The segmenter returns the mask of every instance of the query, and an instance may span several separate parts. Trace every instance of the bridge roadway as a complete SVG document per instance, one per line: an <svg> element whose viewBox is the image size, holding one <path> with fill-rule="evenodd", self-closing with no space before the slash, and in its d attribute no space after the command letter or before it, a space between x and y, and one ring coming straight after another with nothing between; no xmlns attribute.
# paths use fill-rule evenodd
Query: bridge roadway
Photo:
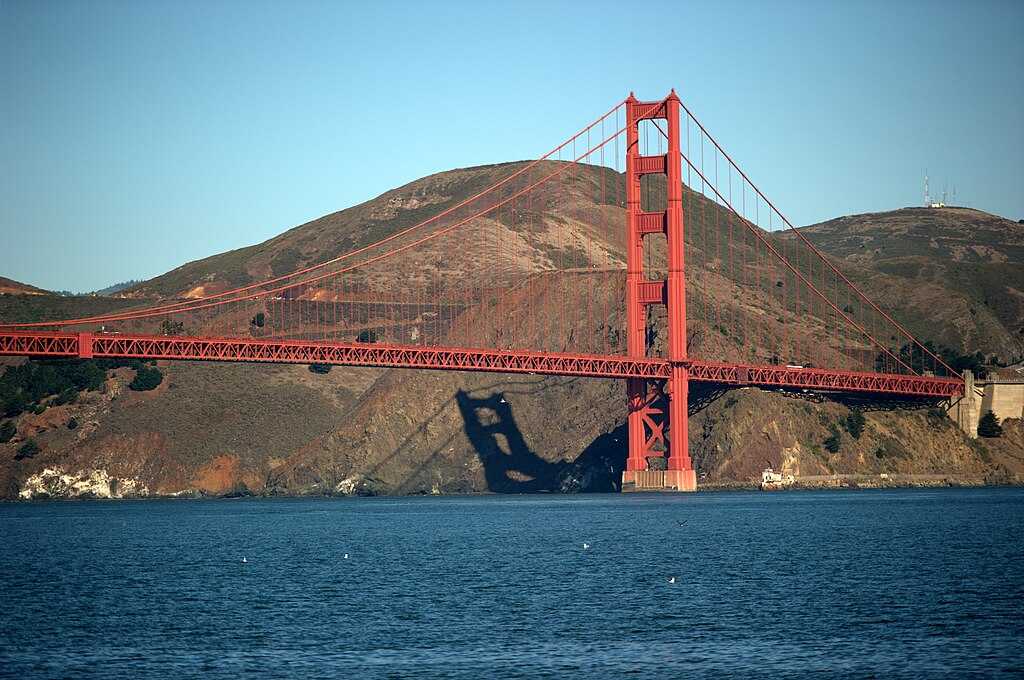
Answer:
<svg viewBox="0 0 1024 680"><path fill-rule="evenodd" d="M0 355L42 357L121 358L228 361L233 362L323 364L617 378L668 379L670 364L665 359L506 350L287 340L241 339L49 331L0 331ZM732 386L782 387L827 392L855 392L945 399L964 395L964 382L958 379L767 365L731 364L694 360L687 362L689 380Z"/></svg>
<svg viewBox="0 0 1024 680"><path fill-rule="evenodd" d="M591 377L668 379L669 363L666 359L488 349L308 341L81 333L41 332L0 332L0 355L50 357L167 359L268 363L319 363L339 365L541 374ZM736 386L769 386L812 390L872 393L937 398L962 396L965 386L960 379L840 371L827 369L720 363L695 360L687 362L689 380Z"/></svg>

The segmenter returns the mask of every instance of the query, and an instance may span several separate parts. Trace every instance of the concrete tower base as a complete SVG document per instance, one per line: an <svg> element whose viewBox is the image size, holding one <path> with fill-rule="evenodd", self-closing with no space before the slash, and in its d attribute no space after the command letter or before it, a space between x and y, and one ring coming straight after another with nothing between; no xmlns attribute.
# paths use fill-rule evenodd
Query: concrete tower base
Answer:
<svg viewBox="0 0 1024 680"><path fill-rule="evenodd" d="M622 475L622 492L647 491L668 491L691 492L696 491L697 487L695 470L664 470L624 471Z"/></svg>

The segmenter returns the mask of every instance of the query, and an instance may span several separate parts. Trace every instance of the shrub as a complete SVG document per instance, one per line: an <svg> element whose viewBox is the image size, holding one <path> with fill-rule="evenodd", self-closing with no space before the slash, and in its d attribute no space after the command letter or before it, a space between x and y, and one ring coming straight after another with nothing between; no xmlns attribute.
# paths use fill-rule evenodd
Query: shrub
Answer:
<svg viewBox="0 0 1024 680"><path fill-rule="evenodd" d="M260 328L264 327L265 323L265 316L264 312L258 312L251 320L251 325Z"/></svg>
<svg viewBox="0 0 1024 680"><path fill-rule="evenodd" d="M826 450L832 453L836 453L840 450L841 444L841 436L838 430L834 426L830 436L824 440L823 444Z"/></svg>
<svg viewBox="0 0 1024 680"><path fill-rule="evenodd" d="M129 385L129 388L134 391L148 391L154 389L162 383L163 375L159 369L143 366L138 369L135 377Z"/></svg>
<svg viewBox="0 0 1024 680"><path fill-rule="evenodd" d="M845 425L847 430L854 439L859 439L863 431L865 424L865 418L859 409L854 409L847 415Z"/></svg>
<svg viewBox="0 0 1024 680"><path fill-rule="evenodd" d="M77 400L79 393L75 388L68 388L60 393L54 401L54 405L61 405L73 403Z"/></svg>
<svg viewBox="0 0 1024 680"><path fill-rule="evenodd" d="M29 439L19 448L14 459L19 460L27 458L32 458L40 452L40 448L34 439Z"/></svg>
<svg viewBox="0 0 1024 680"><path fill-rule="evenodd" d="M34 415L40 415L45 412L47 406L43 403L39 403L33 410Z"/></svg>
<svg viewBox="0 0 1024 680"><path fill-rule="evenodd" d="M70 363L62 372L78 390L85 391L94 391L100 389L103 385L106 379L106 371L94 361L89 360Z"/></svg>
<svg viewBox="0 0 1024 680"><path fill-rule="evenodd" d="M5 443L10 441L16 433L16 428L14 422L10 420L7 420L0 424L0 443Z"/></svg>
<svg viewBox="0 0 1024 680"><path fill-rule="evenodd" d="M377 337L376 332L372 330L367 329L360 332L357 336L356 341L362 343L374 343L377 341Z"/></svg>
<svg viewBox="0 0 1024 680"><path fill-rule="evenodd" d="M979 420L977 432L979 436L989 438L994 438L1002 436L1002 428L996 415L990 410L984 415Z"/></svg>
<svg viewBox="0 0 1024 680"><path fill-rule="evenodd" d="M27 401L23 393L19 391L6 397L3 406L3 415L7 417L14 417L22 413L28 405Z"/></svg>
<svg viewBox="0 0 1024 680"><path fill-rule="evenodd" d="M11 418L25 411L37 410L42 401L53 395L65 395L56 403L68 403L70 395L83 391L97 390L102 387L106 379L107 360L51 359L47 360L31 360L19 366L8 367L0 376L0 411Z"/></svg>
<svg viewBox="0 0 1024 680"><path fill-rule="evenodd" d="M73 416L72 418L70 418L67 424L67 428L70 430L78 429L77 428L79 425L77 419L76 420Z"/></svg>
<svg viewBox="0 0 1024 680"><path fill-rule="evenodd" d="M308 369L311 372L319 374L325 374L329 373L332 367L330 364L313 363L309 365Z"/></svg>

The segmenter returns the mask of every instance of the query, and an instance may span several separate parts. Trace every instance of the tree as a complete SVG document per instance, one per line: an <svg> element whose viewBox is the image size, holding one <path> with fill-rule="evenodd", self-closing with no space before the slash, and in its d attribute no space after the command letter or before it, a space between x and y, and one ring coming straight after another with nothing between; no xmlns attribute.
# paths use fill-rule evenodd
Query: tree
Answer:
<svg viewBox="0 0 1024 680"><path fill-rule="evenodd" d="M837 428L833 426L831 434L823 443L825 449L831 453L836 453L840 450L841 442L841 435Z"/></svg>
<svg viewBox="0 0 1024 680"><path fill-rule="evenodd" d="M29 439L19 448L14 459L19 460L27 458L32 458L40 452L40 448L34 439Z"/></svg>
<svg viewBox="0 0 1024 680"><path fill-rule="evenodd" d="M6 420L0 427L0 443L5 443L10 441L16 433L16 428L13 420Z"/></svg>
<svg viewBox="0 0 1024 680"><path fill-rule="evenodd" d="M251 325L260 328L264 327L265 323L265 316L264 312L258 312L251 320Z"/></svg>
<svg viewBox="0 0 1024 680"><path fill-rule="evenodd" d="M863 431L865 424L865 418L859 409L852 409L846 418L846 429L854 439L859 439Z"/></svg>
<svg viewBox="0 0 1024 680"><path fill-rule="evenodd" d="M70 431L76 429L79 425L79 424L76 418L73 417L68 420L67 427Z"/></svg>
<svg viewBox="0 0 1024 680"><path fill-rule="evenodd" d="M79 395L78 391L73 387L62 391L57 397L54 402L55 405L61 405L73 403L76 401Z"/></svg>
<svg viewBox="0 0 1024 680"><path fill-rule="evenodd" d="M21 391L17 391L6 399L4 404L3 415L10 417L14 417L26 410L28 403L24 395Z"/></svg>
<svg viewBox="0 0 1024 680"><path fill-rule="evenodd" d="M332 368L330 364L314 363L309 365L308 370L311 372L319 374L325 374L329 373Z"/></svg>
<svg viewBox="0 0 1024 680"><path fill-rule="evenodd" d="M375 343L377 340L377 336L374 330L365 329L358 334L356 341L362 343Z"/></svg>
<svg viewBox="0 0 1024 680"><path fill-rule="evenodd" d="M138 369L135 377L129 385L129 388L134 391L148 391L154 389L161 384L163 376L159 369L142 366Z"/></svg>
<svg viewBox="0 0 1024 680"><path fill-rule="evenodd" d="M989 438L994 438L1002 436L1002 428L996 415L990 410L980 418L977 431L979 436Z"/></svg>

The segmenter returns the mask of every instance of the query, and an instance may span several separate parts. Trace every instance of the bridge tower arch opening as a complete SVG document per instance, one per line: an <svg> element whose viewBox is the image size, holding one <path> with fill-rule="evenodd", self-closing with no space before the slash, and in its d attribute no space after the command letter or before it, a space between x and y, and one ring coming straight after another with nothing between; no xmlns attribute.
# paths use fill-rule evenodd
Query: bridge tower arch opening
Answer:
<svg viewBox="0 0 1024 680"><path fill-rule="evenodd" d="M683 198L680 141L680 100L674 90L663 101L641 102L631 93L626 102L626 240L627 262L626 305L627 355L639 359L648 356L647 307L660 304L667 307L668 327L667 358L670 365L668 380L630 378L627 382L628 456L622 478L623 489L668 489L684 491L696 491L696 476L688 450L688 417L687 406L689 382L686 336L686 312ZM664 234L667 252L667 277L662 280L647 280L644 270L645 235ZM665 154L649 156L640 155L639 126L645 119L666 124L667 150ZM664 175L666 184L666 201L664 211L644 211L641 202L641 180L646 175Z"/></svg>

